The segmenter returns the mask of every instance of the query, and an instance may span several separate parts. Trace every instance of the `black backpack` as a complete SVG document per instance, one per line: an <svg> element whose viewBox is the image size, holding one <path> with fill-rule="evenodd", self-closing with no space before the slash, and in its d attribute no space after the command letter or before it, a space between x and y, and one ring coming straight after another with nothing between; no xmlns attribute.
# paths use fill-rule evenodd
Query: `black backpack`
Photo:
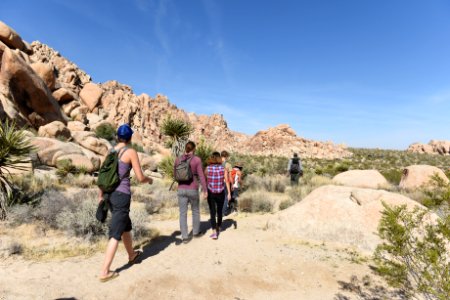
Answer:
<svg viewBox="0 0 450 300"><path fill-rule="evenodd" d="M289 174L298 174L302 173L302 170L301 170L299 158L293 158L292 161L289 172L291 173Z"/></svg>

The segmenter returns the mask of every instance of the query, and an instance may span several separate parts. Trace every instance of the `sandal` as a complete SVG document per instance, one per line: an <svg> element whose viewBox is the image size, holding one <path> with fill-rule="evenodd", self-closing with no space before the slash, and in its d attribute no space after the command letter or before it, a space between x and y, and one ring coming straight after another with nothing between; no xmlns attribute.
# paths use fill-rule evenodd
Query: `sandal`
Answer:
<svg viewBox="0 0 450 300"><path fill-rule="evenodd" d="M137 260L142 254L142 251L139 250L134 252L136 254L134 258L130 260L129 260L128 264L134 264Z"/></svg>
<svg viewBox="0 0 450 300"><path fill-rule="evenodd" d="M98 279L102 282L106 282L115 278L119 276L119 273L114 271L109 271L107 275L105 277L101 277Z"/></svg>

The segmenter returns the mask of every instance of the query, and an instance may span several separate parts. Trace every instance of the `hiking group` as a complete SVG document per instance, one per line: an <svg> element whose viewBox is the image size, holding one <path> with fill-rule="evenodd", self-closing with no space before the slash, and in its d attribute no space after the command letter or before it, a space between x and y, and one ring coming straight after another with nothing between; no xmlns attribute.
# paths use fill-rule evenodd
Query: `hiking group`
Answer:
<svg viewBox="0 0 450 300"><path fill-rule="evenodd" d="M210 213L211 239L217 240L222 229L222 223L223 217L233 212L237 213L239 192L242 182L242 163L230 164L228 151L213 152L206 162L206 166L204 170L201 158L195 155L196 144L190 140L185 146L184 154L175 159L173 172L175 181L179 183L177 192L179 211L179 220L182 243L188 243L190 239L187 221L188 207L190 203L192 214L192 237L201 237L204 233L200 226L200 196L199 187L201 187L201 194L207 201ZM117 131L118 144L113 147L100 168L97 183L99 187L99 204L96 216L99 221L104 222L108 208L111 212L111 219L109 227L109 238L104 259L99 278L102 283L117 277L119 272L109 270L121 239L128 254L128 263L133 265L142 254L142 251L133 249L131 232L132 224L129 216L131 199L130 172L132 168L138 182L152 184L152 179L143 174L137 151L130 146L133 131L127 123L119 127ZM303 173L300 159L296 153L288 165L288 172L291 177L291 184L296 185Z"/></svg>

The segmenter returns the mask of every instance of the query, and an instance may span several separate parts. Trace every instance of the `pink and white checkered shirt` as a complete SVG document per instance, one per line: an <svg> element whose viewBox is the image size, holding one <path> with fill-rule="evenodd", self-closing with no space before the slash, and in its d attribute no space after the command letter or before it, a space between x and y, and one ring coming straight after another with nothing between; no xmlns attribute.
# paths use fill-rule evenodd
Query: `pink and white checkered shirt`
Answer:
<svg viewBox="0 0 450 300"><path fill-rule="evenodd" d="M225 188L224 184L224 167L220 164L215 164L207 166L207 182L208 190L209 190L213 193L221 193L224 189Z"/></svg>

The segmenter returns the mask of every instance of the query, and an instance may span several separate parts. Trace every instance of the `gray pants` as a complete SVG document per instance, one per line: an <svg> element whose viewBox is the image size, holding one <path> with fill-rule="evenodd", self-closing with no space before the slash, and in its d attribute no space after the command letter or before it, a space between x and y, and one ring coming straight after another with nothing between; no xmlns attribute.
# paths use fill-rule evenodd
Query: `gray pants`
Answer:
<svg viewBox="0 0 450 300"><path fill-rule="evenodd" d="M195 235L200 232L200 215L199 198L199 194L198 190L178 190L177 194L178 196L179 211L180 217L180 228L182 239L188 239L188 228L187 221L188 203L190 203L192 211L193 234Z"/></svg>

